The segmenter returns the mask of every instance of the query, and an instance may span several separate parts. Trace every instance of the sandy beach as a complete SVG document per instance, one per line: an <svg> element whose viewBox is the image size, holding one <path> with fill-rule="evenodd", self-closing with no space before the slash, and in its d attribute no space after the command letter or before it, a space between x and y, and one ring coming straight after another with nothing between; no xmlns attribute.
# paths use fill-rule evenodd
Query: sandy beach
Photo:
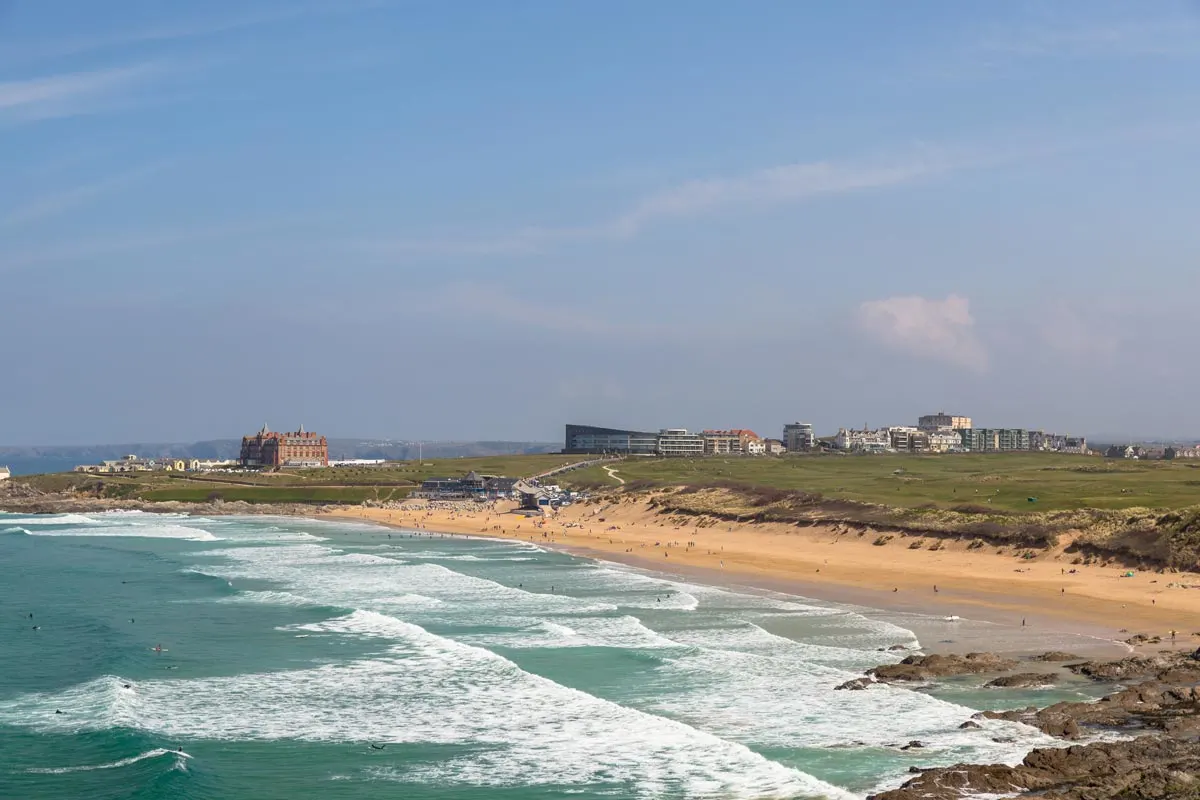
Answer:
<svg viewBox="0 0 1200 800"><path fill-rule="evenodd" d="M924 540L919 548L909 548L920 538L896 536L883 546L874 545L876 535L819 526L803 528L780 524L721 523L710 527L676 524L638 500L597 505L575 504L543 519L511 513L515 505L429 504L415 500L390 508L342 507L327 514L397 527L529 541L583 555L712 582L782 591L830 601L966 618L1122 640L1139 633L1163 638L1153 649L1171 647L1171 631L1177 631L1175 647L1197 647L1200 630L1200 577L1184 573L1137 572L1125 578L1126 568L1073 565L1074 555L1062 552L1069 541L1028 561L1009 548L999 553L995 547L968 550L966 542L943 542L940 550L929 550L934 540Z"/></svg>

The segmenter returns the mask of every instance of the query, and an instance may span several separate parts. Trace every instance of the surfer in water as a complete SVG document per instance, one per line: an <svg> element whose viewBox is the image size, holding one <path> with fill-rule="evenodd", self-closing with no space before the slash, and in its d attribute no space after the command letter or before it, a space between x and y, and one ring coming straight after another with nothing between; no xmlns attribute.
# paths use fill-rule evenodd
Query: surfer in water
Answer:
<svg viewBox="0 0 1200 800"><path fill-rule="evenodd" d="M160 653L161 653L163 649L161 645L161 643L155 645L154 651Z"/></svg>
<svg viewBox="0 0 1200 800"><path fill-rule="evenodd" d="M376 750L381 750L385 749L386 745L386 744L382 745L378 745L371 743L370 745L371 749Z"/></svg>

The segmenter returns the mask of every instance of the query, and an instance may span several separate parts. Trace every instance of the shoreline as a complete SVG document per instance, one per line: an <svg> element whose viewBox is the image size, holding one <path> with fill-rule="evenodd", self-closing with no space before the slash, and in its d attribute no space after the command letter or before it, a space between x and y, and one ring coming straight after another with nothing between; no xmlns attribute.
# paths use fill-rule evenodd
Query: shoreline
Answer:
<svg viewBox="0 0 1200 800"><path fill-rule="evenodd" d="M1185 614L1156 603L1138 604L1128 597L1103 598L1117 570L1094 567L1069 577L1090 590L1066 595L1023 571L1009 578L1000 569L1014 570L1012 557L973 553L970 561L991 574L982 578L953 572L961 561L948 555L873 546L868 542L838 542L835 532L810 528L777 532L778 525L742 523L719 533L706 530L671 533L696 537L665 548L663 525L646 525L645 509L608 508L599 514L585 507L552 518L520 517L503 508L489 509L467 506L434 508L411 502L390 508L339 507L320 517L372 523L395 529L428 531L468 537L530 542L546 548L714 586L776 592L904 617L906 626L924 628L917 633L926 652L951 652L966 647L958 629L940 624L955 616L968 623L996 625L995 633L1042 643L1010 648L1010 652L1045 652L1047 637L1069 637L1092 657L1124 657L1132 652L1171 649L1169 625L1179 625L1174 650L1194 650L1198 642L1183 625ZM1137 634L1161 634L1163 641L1129 645L1124 640ZM780 537L791 547L803 551L775 559ZM590 518L603 519L612 530L599 531L587 524ZM932 561L934 554L943 558L908 572L912 560ZM987 639L979 639L972 649L995 649ZM833 539L822 543L813 541L814 535ZM1052 560L1042 570L1060 568ZM1154 574L1142 582L1165 578ZM1194 599L1200 612L1200 590ZM839 556L851 563L837 565Z"/></svg>

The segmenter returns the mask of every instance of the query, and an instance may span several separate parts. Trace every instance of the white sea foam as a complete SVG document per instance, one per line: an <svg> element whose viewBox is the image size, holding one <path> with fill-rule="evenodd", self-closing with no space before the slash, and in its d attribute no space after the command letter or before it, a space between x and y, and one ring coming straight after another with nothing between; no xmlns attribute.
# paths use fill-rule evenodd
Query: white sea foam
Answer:
<svg viewBox="0 0 1200 800"><path fill-rule="evenodd" d="M203 529L170 524L129 526L122 525L114 526L106 526L97 524L65 530L41 530L30 533L35 536L60 537L112 537L176 539L205 542L218 541L222 539Z"/></svg>
<svg viewBox="0 0 1200 800"><path fill-rule="evenodd" d="M169 755L178 761L193 757L182 751L157 748L142 753L136 756L123 759L111 763L96 765L85 765L56 768L31 768L26 772L38 774L61 774L88 771L112 769L123 767L145 760Z"/></svg>
<svg viewBox="0 0 1200 800"><path fill-rule="evenodd" d="M60 515L40 515L31 517L11 518L0 516L0 522L25 526L53 526L76 525L94 525L101 524L87 517L75 514L62 514Z"/></svg>
<svg viewBox="0 0 1200 800"><path fill-rule="evenodd" d="M358 610L347 616L307 626L311 631L378 638L391 642L385 657L305 670L201 679L144 682L137 687L135 705L118 705L109 681L94 681L54 695L29 695L0 703L0 723L44 731L95 730L125 723L163 736L239 740L377 741L485 745L461 756L405 771L408 778L481 785L579 785L608 782L635 786L638 796L655 796L668 789L692 797L852 797L846 792L756 754L743 745L727 741L683 723L617 705L529 673L489 651L448 640L402 620Z"/></svg>
<svg viewBox="0 0 1200 800"><path fill-rule="evenodd" d="M30 532L29 530L21 527L8 527L0 531L0 533L11 534L24 534L28 535Z"/></svg>

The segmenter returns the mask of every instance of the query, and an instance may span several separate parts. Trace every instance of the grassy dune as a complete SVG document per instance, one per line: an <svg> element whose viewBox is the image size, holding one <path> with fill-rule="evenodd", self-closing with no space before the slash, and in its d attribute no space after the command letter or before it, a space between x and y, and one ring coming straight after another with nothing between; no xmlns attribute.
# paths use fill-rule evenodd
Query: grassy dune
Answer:
<svg viewBox="0 0 1200 800"><path fill-rule="evenodd" d="M1055 511L1080 509L1175 508L1200 503L1200 462L1176 461L1108 461L1094 457L1031 453L1010 454L921 456L892 455L872 456L819 455L778 458L630 459L618 465L619 475L635 488L674 486L745 486L820 494L824 498L911 508L930 505L945 509L969 505L1002 511ZM577 485L610 486L616 485L600 467L572 472L568 480Z"/></svg>
<svg viewBox="0 0 1200 800"><path fill-rule="evenodd" d="M690 460L631 459L617 466L626 493L642 493L660 512L707 520L843 525L876 531L885 545L889 532L968 539L979 543L1042 550L1066 542L1083 557L1116 558L1128 562L1188 569L1200 568L1200 464L1185 462L1109 462L1098 458L1044 454L999 454L939 456L819 456L782 458L714 458ZM582 487L617 489L615 482L601 469L572 472L564 481Z"/></svg>

